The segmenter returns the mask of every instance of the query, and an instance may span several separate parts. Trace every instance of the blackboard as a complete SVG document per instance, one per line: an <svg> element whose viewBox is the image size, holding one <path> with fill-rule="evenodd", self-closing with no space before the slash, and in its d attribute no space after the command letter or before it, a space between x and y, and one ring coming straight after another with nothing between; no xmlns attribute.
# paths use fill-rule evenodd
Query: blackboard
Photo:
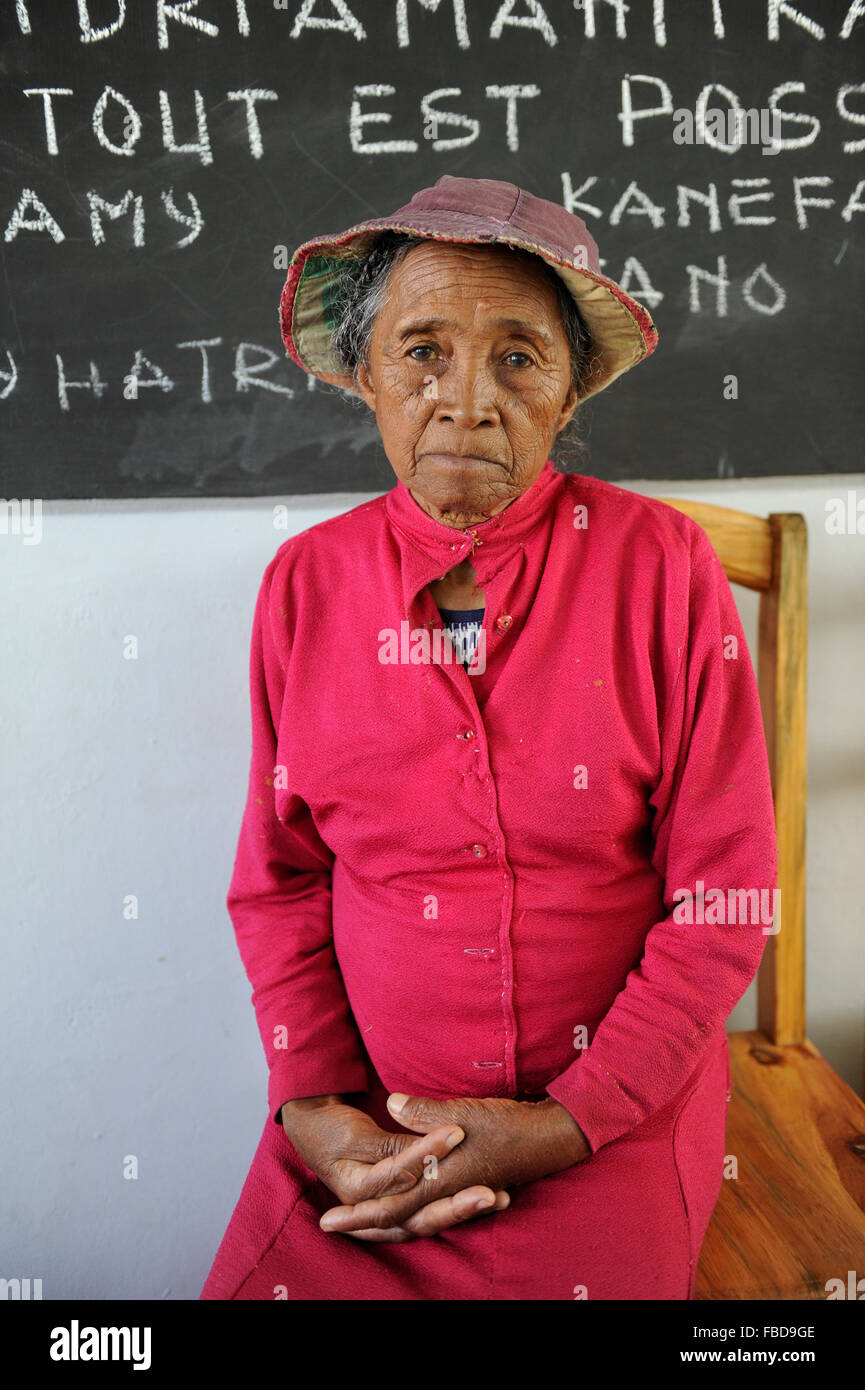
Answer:
<svg viewBox="0 0 865 1390"><path fill-rule="evenodd" d="M599 243L603 268L651 310L661 336L655 355L586 405L591 461L579 469L613 481L860 471L863 466L863 217L865 213L865 7L836 0L632 0L628 6L604 0L208 0L173 6L162 0L5 0L2 7L2 256L5 289L0 326L0 436L3 498L246 496L388 489L394 480L370 413L304 374L286 355L277 324L286 255L304 240L393 210L444 173L503 179L575 208ZM710 112L737 108L756 114L726 140ZM693 115L691 144L673 138L682 111ZM773 107L781 111L779 148L766 143Z"/></svg>

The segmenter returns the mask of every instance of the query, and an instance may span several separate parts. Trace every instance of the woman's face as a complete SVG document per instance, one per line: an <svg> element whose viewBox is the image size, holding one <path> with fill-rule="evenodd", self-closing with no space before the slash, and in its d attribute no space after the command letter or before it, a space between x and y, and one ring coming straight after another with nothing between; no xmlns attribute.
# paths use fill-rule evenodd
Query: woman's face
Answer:
<svg viewBox="0 0 865 1390"><path fill-rule="evenodd" d="M470 526L501 510L533 484L543 467L557 433L568 423L578 402L571 380L570 354L556 291L539 264L506 248L427 242L411 249L390 272L387 297L372 334L369 364L358 367L358 388L375 415L388 460L421 507L436 519L458 527Z"/></svg>

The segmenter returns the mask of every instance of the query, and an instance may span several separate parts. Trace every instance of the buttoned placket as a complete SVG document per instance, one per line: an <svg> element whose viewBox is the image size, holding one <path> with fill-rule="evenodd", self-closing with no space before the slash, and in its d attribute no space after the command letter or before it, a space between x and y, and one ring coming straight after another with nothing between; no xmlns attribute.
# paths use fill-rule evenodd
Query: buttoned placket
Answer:
<svg viewBox="0 0 865 1390"><path fill-rule="evenodd" d="M477 676L470 676L451 648L451 659L433 663L458 696L465 712L452 733L466 751L458 788L464 797L465 778L475 776L487 795L486 817L491 830L487 840L464 846L462 853L486 870L494 856L500 891L497 950L469 940L462 949L467 969L492 968L498 955L503 1042L497 1038L499 1055L468 1059L472 1067L484 1072L499 1071L498 1091L507 1096L518 1093L516 1058L517 1024L515 1008L512 936L515 880L501 823L486 727L478 697ZM445 627L428 585L464 560L471 558L479 586L485 593L484 636L487 652L493 643L511 643L518 639L507 599L524 559L519 539L502 554L488 556L477 528L470 528L457 539L432 522L424 547L408 534L404 536L411 559L404 567L404 597L409 628ZM501 537L508 529L501 524L496 534L501 546ZM543 481L546 490L553 491L549 475ZM425 524L418 518L412 518L419 527Z"/></svg>
<svg viewBox="0 0 865 1390"><path fill-rule="evenodd" d="M463 950L467 968L492 969L497 956L501 983L501 1003L504 1039L501 1056L469 1058L472 1068L485 1071L501 1070L501 1093L507 1094L516 1090L516 1051L517 1033L513 994L513 959L511 937L514 897L514 874L508 858L504 833L499 820L497 796L485 723L476 696L472 678L455 656L452 660L434 663L444 678L450 681L465 710L465 718L458 721L453 733L463 746L465 760L460 768L460 792L464 795L464 778L475 777L487 796L486 817L491 831L487 840L465 845L462 852L470 861L487 868L494 857L500 880L500 902L497 947L494 955L487 946L467 942ZM418 617L412 626L443 625L429 588L419 590L411 607ZM490 640L489 628L490 600L496 580L485 579L483 586L487 595L487 607L484 617L486 640ZM467 541L460 549L454 564L472 554L471 543Z"/></svg>

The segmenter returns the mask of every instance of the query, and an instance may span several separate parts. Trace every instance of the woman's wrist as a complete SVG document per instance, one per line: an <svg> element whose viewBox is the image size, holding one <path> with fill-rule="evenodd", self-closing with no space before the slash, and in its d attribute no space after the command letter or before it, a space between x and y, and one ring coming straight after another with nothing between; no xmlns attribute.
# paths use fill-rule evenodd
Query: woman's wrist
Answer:
<svg viewBox="0 0 865 1390"><path fill-rule="evenodd" d="M564 1160L561 1167L571 1166L582 1161L591 1156L592 1150L583 1132L567 1108L552 1096L545 1100L537 1103L537 1108L543 1111L550 1129L551 1142L556 1146L556 1152L560 1152Z"/></svg>
<svg viewBox="0 0 865 1390"><path fill-rule="evenodd" d="M281 1106L280 1115L283 1127L291 1116L336 1105L340 1105L344 1103L341 1095L333 1094L326 1094L317 1096L296 1098L286 1102Z"/></svg>

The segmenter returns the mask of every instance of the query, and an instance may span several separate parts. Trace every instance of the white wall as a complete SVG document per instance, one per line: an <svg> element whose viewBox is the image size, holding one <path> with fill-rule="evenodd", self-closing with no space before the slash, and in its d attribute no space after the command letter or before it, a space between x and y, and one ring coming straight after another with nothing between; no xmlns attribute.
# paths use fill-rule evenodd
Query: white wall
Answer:
<svg viewBox="0 0 865 1390"><path fill-rule="evenodd" d="M249 1166L266 1114L266 1066L224 902L246 786L249 731L247 665L252 605L265 564L288 533L273 530L273 502L289 501L293 533L366 500L353 495L295 499L44 504L41 544L0 533L5 669L3 685L3 1047L0 1051L2 1178L0 1189L0 1277L41 1278L47 1298L197 1298ZM824 500L865 486L865 475L800 480L632 485L637 491L695 497L757 512L801 510L809 523L811 557L808 986L810 1036L853 1087L861 1090L863 1036L861 846L865 807L865 536L828 536L824 526ZM737 591L749 641L755 636L756 596ZM753 1027L753 990L731 1021ZM125 920L121 904L128 893L139 899L138 920ZM137 636L139 659L123 659L123 638ZM138 1180L122 1177L126 1155L138 1157Z"/></svg>

